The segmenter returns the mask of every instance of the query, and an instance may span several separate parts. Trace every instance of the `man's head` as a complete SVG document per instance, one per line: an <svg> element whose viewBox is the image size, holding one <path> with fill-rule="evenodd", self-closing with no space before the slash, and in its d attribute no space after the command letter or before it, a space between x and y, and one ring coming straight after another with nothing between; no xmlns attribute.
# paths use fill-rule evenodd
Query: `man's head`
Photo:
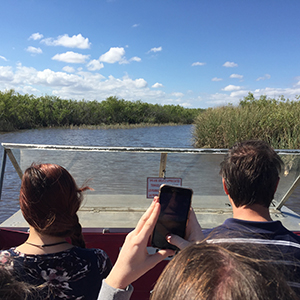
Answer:
<svg viewBox="0 0 300 300"><path fill-rule="evenodd" d="M229 195L232 199L236 207L249 206L253 204L258 204L268 208L273 199L277 186L283 162L276 152L266 142L258 140L251 140L237 143L231 148L221 164L221 168L220 173L224 179L225 184Z"/></svg>

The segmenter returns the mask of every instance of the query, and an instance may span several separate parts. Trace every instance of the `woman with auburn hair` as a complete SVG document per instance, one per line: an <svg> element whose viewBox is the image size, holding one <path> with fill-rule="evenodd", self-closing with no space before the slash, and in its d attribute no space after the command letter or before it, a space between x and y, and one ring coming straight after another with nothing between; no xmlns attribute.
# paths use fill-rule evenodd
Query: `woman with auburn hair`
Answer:
<svg viewBox="0 0 300 300"><path fill-rule="evenodd" d="M2 262L12 267L15 275L20 280L37 286L45 284L51 295L50 299L97 299L102 280L108 275L111 269L111 263L106 253L99 249L86 249L82 234L82 229L77 214L82 201L82 192L91 188L87 186L78 188L73 178L68 171L59 165L51 164L34 164L25 171L22 180L20 195L20 207L25 220L29 223L30 231L26 242L17 247L0 252ZM71 244L66 241L67 237L71 239Z"/></svg>

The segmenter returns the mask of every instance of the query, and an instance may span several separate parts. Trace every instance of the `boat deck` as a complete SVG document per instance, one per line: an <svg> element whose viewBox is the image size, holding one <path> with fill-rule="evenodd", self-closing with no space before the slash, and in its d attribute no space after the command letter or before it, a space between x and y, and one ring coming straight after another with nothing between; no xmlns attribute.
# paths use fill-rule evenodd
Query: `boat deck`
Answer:
<svg viewBox="0 0 300 300"><path fill-rule="evenodd" d="M94 195L88 194L84 199L83 204L78 213L80 222L83 228L94 228L94 231L98 230L100 233L104 230L107 232L127 232L136 226L137 222L148 207L152 200L140 195ZM228 200L227 196L194 196L192 199L192 204L199 222L203 228L213 228L223 223L227 218L232 217L232 210ZM289 229L295 231L300 230L300 216L295 213L291 210L284 206L280 211L275 208L271 209L271 215L274 220L279 220ZM28 225L19 211L2 223L0 227L12 227L27 230Z"/></svg>

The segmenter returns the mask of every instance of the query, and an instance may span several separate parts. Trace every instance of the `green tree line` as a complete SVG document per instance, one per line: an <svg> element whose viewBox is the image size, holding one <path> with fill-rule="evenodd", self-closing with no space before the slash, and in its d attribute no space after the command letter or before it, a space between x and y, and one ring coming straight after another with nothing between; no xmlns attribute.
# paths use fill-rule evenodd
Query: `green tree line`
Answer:
<svg viewBox="0 0 300 300"><path fill-rule="evenodd" d="M128 101L112 96L103 101L69 100L62 99L58 97L49 95L38 97L27 94L23 95L11 90L10 91L0 92L0 131L8 131L20 129L27 129L45 127L92 125L134 124L146 123L153 124L165 124L169 123L188 124L192 124L201 109L190 109L184 108L178 105L167 105L151 104L140 101Z"/></svg>
<svg viewBox="0 0 300 300"><path fill-rule="evenodd" d="M282 96L278 99L267 98L264 94L257 99L250 93L240 101L238 106L229 105L225 106L207 109L196 117L194 133L194 145L200 148L204 147L215 148L226 148L230 147L237 141L252 139L261 139L267 141L276 149L300 149L300 108L299 95L292 101L286 99Z"/></svg>

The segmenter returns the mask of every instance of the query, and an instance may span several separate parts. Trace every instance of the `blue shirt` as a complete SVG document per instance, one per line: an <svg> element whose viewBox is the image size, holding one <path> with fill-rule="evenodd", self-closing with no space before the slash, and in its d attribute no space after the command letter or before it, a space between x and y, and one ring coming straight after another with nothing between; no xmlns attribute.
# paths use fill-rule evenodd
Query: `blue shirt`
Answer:
<svg viewBox="0 0 300 300"><path fill-rule="evenodd" d="M281 265L292 274L292 278L286 278L291 287L294 288L297 293L300 294L300 236L297 235L285 228L280 221L258 222L229 218L221 225L215 228L207 230L202 230L208 242L217 243L231 243L256 244L268 248L268 251L261 251L258 253L256 258L267 259L271 259L276 262L278 268Z"/></svg>

